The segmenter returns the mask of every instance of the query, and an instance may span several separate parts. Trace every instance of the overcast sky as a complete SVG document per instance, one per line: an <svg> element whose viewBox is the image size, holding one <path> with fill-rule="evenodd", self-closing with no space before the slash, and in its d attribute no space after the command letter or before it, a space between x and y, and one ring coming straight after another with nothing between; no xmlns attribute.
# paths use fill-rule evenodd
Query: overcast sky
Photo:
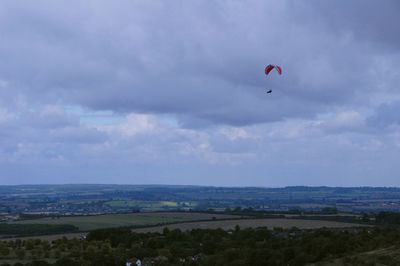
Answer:
<svg viewBox="0 0 400 266"><path fill-rule="evenodd" d="M130 0L54 1L49 0L23 1L5 0L0 2L0 184L89 183L150 184L182 184L228 186L259 186L272 187L294 185L361 186L400 186L400 1L338 0L248 1L220 0L195 1L175 0L134 1ZM275 70L266 78L263 70L267 64L279 64L283 70L281 77Z"/></svg>

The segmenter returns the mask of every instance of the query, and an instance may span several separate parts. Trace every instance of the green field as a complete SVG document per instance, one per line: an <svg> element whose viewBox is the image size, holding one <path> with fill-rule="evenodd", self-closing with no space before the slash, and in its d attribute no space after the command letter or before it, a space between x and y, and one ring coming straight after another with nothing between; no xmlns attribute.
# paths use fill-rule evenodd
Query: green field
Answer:
<svg viewBox="0 0 400 266"><path fill-rule="evenodd" d="M152 201L130 200L113 200L111 201L105 202L104 204L113 208L130 208L147 209L153 211L157 211L162 210L166 208L177 208L181 207L182 208L187 207L192 208L198 205L197 204L196 202L187 202L165 201Z"/></svg>
<svg viewBox="0 0 400 266"><path fill-rule="evenodd" d="M185 219L164 217L159 217L143 216L132 214L117 214L113 215L106 215L88 216L84 216L52 218L45 218L32 220L18 221L13 223L22 224L69 224L77 226L81 231L94 230L94 229L103 228L119 227L130 226L143 226L177 222L185 221Z"/></svg>

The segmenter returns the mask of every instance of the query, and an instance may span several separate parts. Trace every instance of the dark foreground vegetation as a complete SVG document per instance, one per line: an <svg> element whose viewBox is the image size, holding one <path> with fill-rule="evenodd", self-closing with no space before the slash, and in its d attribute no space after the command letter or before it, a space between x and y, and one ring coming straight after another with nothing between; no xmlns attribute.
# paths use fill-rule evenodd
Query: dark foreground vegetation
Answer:
<svg viewBox="0 0 400 266"><path fill-rule="evenodd" d="M294 228L287 230L276 228L270 231L266 228L250 229L241 229L237 226L234 231L212 230L194 230L186 232L164 229L163 233L153 233L141 234L122 229L110 229L96 230L89 233L85 239L76 239L68 240L64 238L51 242L44 240L16 240L5 242L0 242L1 265L125 265L129 261L136 262L139 258L143 265L305 265L309 263L314 263L331 261L337 258L349 265L366 265L361 254L383 249L396 250L400 249L400 233L397 229L379 228L361 228L302 230ZM398 265L400 259L393 255L378 255L374 257L371 252L368 259L369 266L378 263L386 265Z"/></svg>

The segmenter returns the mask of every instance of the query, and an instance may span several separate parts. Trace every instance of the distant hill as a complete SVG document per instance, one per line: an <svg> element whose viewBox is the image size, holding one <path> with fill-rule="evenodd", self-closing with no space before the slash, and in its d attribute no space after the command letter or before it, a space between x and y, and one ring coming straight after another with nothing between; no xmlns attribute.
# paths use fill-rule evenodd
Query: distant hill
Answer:
<svg viewBox="0 0 400 266"><path fill-rule="evenodd" d="M177 185L125 185L83 184L69 184L65 185L34 185L0 186L0 213L31 213L68 214L85 214L108 213L140 211L195 210L205 210L209 209L220 210L250 207L257 210L319 210L329 207L334 207L341 211L358 212L400 211L400 188L376 187L317 187L295 186L280 188L248 187L181 186Z"/></svg>

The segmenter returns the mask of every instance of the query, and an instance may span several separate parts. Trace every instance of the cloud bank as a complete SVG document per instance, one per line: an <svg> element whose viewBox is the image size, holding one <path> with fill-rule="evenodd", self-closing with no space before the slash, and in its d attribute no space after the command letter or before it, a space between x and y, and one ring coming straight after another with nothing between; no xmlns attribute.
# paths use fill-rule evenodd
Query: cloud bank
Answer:
<svg viewBox="0 0 400 266"><path fill-rule="evenodd" d="M189 1L84 1L37 1L30 3L4 0L0 5L0 32L3 37L0 43L0 184L36 183L141 183L280 186L289 185L351 185L398 186L400 134L399 104L400 100L400 62L398 25L399 1L351 1L243 1ZM264 76L264 67L269 63L282 65L283 75ZM271 96L265 93L267 89L273 89Z"/></svg>

